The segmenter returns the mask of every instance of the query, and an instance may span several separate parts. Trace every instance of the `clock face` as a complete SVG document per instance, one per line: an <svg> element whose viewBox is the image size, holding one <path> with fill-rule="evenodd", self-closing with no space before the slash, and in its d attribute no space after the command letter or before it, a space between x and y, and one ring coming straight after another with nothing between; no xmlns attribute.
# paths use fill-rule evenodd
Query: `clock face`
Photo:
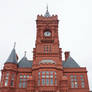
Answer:
<svg viewBox="0 0 92 92"><path fill-rule="evenodd" d="M45 33L44 31L44 36L48 37L51 36L51 32L47 31Z"/></svg>

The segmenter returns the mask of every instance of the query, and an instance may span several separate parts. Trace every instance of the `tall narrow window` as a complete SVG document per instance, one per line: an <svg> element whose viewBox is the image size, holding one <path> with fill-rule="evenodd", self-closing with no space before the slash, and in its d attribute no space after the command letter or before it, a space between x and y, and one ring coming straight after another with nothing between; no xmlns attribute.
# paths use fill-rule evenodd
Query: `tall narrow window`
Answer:
<svg viewBox="0 0 92 92"><path fill-rule="evenodd" d="M12 74L11 85L12 86L14 86L14 80L15 74Z"/></svg>
<svg viewBox="0 0 92 92"><path fill-rule="evenodd" d="M86 87L85 86L84 80L84 76L82 75L80 75L81 85L82 88Z"/></svg>
<svg viewBox="0 0 92 92"><path fill-rule="evenodd" d="M42 78L42 85L45 85L45 78Z"/></svg>
<svg viewBox="0 0 92 92"><path fill-rule="evenodd" d="M20 79L19 82L19 88L23 87L22 86L22 79Z"/></svg>
<svg viewBox="0 0 92 92"><path fill-rule="evenodd" d="M76 75L72 75L70 76L71 80L71 88L78 88L78 84L77 77Z"/></svg>
<svg viewBox="0 0 92 92"><path fill-rule="evenodd" d="M9 86L8 85L9 73L6 73L5 80L5 86Z"/></svg>
<svg viewBox="0 0 92 92"><path fill-rule="evenodd" d="M23 79L23 88L26 88L27 86L27 79L25 79L27 78Z"/></svg>
<svg viewBox="0 0 92 92"><path fill-rule="evenodd" d="M53 72L50 72L50 85L53 85Z"/></svg>
<svg viewBox="0 0 92 92"><path fill-rule="evenodd" d="M1 80L1 88L3 86L4 76L5 74L3 72Z"/></svg>
<svg viewBox="0 0 92 92"><path fill-rule="evenodd" d="M55 74L55 86L57 84L56 75L56 71Z"/></svg>
<svg viewBox="0 0 92 92"><path fill-rule="evenodd" d="M39 71L38 76L38 85L40 85L40 80L41 82L40 77L41 79L40 73Z"/></svg>

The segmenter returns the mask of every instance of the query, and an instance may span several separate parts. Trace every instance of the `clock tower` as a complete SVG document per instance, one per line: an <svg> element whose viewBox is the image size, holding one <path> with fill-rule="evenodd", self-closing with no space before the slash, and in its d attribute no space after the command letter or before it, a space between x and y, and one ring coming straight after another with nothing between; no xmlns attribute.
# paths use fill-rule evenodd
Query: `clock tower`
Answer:
<svg viewBox="0 0 92 92"><path fill-rule="evenodd" d="M53 62L61 66L62 64L61 48L59 48L59 44L58 33L58 21L59 23L57 15L53 16L55 15L50 16L49 12L47 11L49 10L47 10L45 15L43 16L39 16L38 14L36 22L37 26L37 30L36 43L36 48L34 48L34 64L38 64L43 60L50 60L55 61Z"/></svg>
<svg viewBox="0 0 92 92"><path fill-rule="evenodd" d="M38 15L37 18L36 23L37 27L37 31L36 42L35 47L33 51L33 63L32 70L33 68L32 76L34 76L34 78L33 78L36 82L35 81L36 85L42 86L40 85L45 85L45 87L48 86L48 88L52 87L56 86L60 84L60 81L63 75L62 58L62 49L60 48L59 47L58 29L58 24L59 22L58 17L57 15L53 15L51 16L48 11L48 8L44 16L40 15L42 16ZM52 74L52 78L50 78L51 76L51 72ZM53 86L50 84L54 84ZM45 90L46 92L46 87ZM40 90L41 92L41 89Z"/></svg>

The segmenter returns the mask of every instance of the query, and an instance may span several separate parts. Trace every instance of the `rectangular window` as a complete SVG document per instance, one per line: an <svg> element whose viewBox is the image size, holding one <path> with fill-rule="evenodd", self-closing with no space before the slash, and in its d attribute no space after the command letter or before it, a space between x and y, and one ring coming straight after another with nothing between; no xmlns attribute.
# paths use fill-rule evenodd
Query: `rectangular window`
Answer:
<svg viewBox="0 0 92 92"><path fill-rule="evenodd" d="M40 85L40 79L38 79L38 85Z"/></svg>
<svg viewBox="0 0 92 92"><path fill-rule="evenodd" d="M26 84L24 80L23 83L23 87L24 89L26 85L24 84Z"/></svg>
<svg viewBox="0 0 92 92"><path fill-rule="evenodd" d="M29 78L29 75L27 75L27 78Z"/></svg>
<svg viewBox="0 0 92 92"><path fill-rule="evenodd" d="M42 75L42 78L45 78L45 75Z"/></svg>
<svg viewBox="0 0 92 92"><path fill-rule="evenodd" d="M38 75L38 85L42 84L43 85L48 85L46 86L51 85L56 85L56 80L57 82L56 77L56 72L52 71L41 71L43 72L39 72ZM54 80L55 80L55 81L54 82ZM40 84L40 82L41 82L41 83Z"/></svg>
<svg viewBox="0 0 92 92"><path fill-rule="evenodd" d="M55 86L57 83L57 81L55 77Z"/></svg>
<svg viewBox="0 0 92 92"><path fill-rule="evenodd" d="M5 80L5 86L8 86L8 80Z"/></svg>
<svg viewBox="0 0 92 92"><path fill-rule="evenodd" d="M5 86L8 86L8 82L9 74L8 72L5 77Z"/></svg>
<svg viewBox="0 0 92 92"><path fill-rule="evenodd" d="M75 88L78 88L78 84L75 80Z"/></svg>
<svg viewBox="0 0 92 92"><path fill-rule="evenodd" d="M53 85L53 78L50 79L50 84Z"/></svg>
<svg viewBox="0 0 92 92"><path fill-rule="evenodd" d="M86 87L85 86L84 80L84 76L82 75L80 75L81 85L82 88Z"/></svg>
<svg viewBox="0 0 92 92"><path fill-rule="evenodd" d="M42 79L42 85L45 85L45 79Z"/></svg>
<svg viewBox="0 0 92 92"><path fill-rule="evenodd" d="M46 75L50 74L48 73L50 72L46 71Z"/></svg>
<svg viewBox="0 0 92 92"><path fill-rule="evenodd" d="M22 86L22 80L20 78L19 84L19 88L23 87Z"/></svg>
<svg viewBox="0 0 92 92"><path fill-rule="evenodd" d="M85 86L84 87L84 82L81 82L81 87L84 88Z"/></svg>
<svg viewBox="0 0 92 92"><path fill-rule="evenodd" d="M38 85L40 85L40 80L41 76L40 75L41 73L39 71L38 76Z"/></svg>
<svg viewBox="0 0 92 92"><path fill-rule="evenodd" d="M14 86L14 79L15 75L13 74L12 73L11 85L12 86Z"/></svg>
<svg viewBox="0 0 92 92"><path fill-rule="evenodd" d="M74 82L71 82L71 87L74 88Z"/></svg>
<svg viewBox="0 0 92 92"><path fill-rule="evenodd" d="M46 75L46 78L49 78L49 75Z"/></svg>
<svg viewBox="0 0 92 92"><path fill-rule="evenodd" d="M46 81L46 85L49 85L49 79L47 77Z"/></svg>
<svg viewBox="0 0 92 92"><path fill-rule="evenodd" d="M53 78L53 75L50 75L50 78Z"/></svg>
<svg viewBox="0 0 92 92"><path fill-rule="evenodd" d="M27 86L27 80L29 77L29 75L20 75L19 80L19 88L26 88Z"/></svg>
<svg viewBox="0 0 92 92"><path fill-rule="evenodd" d="M23 78L23 75L20 75L20 78Z"/></svg>
<svg viewBox="0 0 92 92"><path fill-rule="evenodd" d="M71 80L70 78L71 82L71 88L78 88L78 83L77 76L76 75L72 75L70 76Z"/></svg>
<svg viewBox="0 0 92 92"><path fill-rule="evenodd" d="M11 86L13 86L14 82L13 84L13 80L11 80Z"/></svg>

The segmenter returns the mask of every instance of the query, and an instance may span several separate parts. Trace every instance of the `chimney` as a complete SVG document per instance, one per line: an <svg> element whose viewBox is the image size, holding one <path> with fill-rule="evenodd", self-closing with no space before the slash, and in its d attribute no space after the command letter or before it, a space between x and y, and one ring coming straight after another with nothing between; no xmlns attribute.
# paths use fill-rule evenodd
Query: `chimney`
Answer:
<svg viewBox="0 0 92 92"><path fill-rule="evenodd" d="M70 55L70 52L69 51L65 51L64 55L65 53L65 62L67 60Z"/></svg>

